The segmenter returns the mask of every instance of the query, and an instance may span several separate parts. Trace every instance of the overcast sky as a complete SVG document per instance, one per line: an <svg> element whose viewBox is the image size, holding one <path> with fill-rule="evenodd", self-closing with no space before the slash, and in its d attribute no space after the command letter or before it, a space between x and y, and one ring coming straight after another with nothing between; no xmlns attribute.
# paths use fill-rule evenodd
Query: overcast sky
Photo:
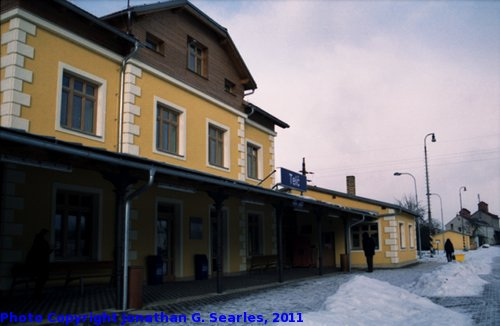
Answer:
<svg viewBox="0 0 500 326"><path fill-rule="evenodd" d="M442 196L445 223L459 212L459 188L466 185L467 191L462 193L463 206L473 212L477 210L478 197L489 204L491 212L500 215L500 2L489 1L275 1L192 1L191 2L228 30L258 85L257 91L246 99L288 123L292 128L278 130L276 145L276 165L300 171L302 157L306 157L307 169L314 172L311 184L344 192L346 175L356 175L357 195L393 203L404 195L414 196L414 181L408 176L393 177L395 171L411 173L416 177L419 201L427 208L425 184L424 137L429 133L435 132L437 143L427 142L430 183L430 190ZM127 0L95 1L74 1L74 3L98 17L126 7ZM439 199L433 196L431 203L433 218L441 218ZM131 0L132 5L156 2Z"/></svg>

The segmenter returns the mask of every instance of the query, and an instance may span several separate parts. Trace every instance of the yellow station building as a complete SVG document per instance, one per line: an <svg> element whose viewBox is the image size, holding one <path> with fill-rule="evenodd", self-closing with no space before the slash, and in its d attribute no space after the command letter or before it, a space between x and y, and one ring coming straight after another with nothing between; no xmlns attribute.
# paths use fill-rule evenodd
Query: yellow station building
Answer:
<svg viewBox="0 0 500 326"><path fill-rule="evenodd" d="M35 235L42 229L49 230L49 241L53 249L49 261L60 266L91 266L95 263L111 262L117 285L129 276L126 266L147 266L148 256L161 259L161 281L189 280L196 277L196 257L206 256L208 277L218 277L218 292L223 276L244 273L266 260L277 266L277 277L282 282L286 268L317 268L319 274L326 267L339 267L340 255L351 253L352 267L364 266L358 235L366 230L379 240L374 266L396 267L416 261L414 215L393 205L313 187L302 194L276 191L275 140L281 128L289 128L288 124L243 98L258 87L227 31L188 1L174 1L134 7L99 19L67 1L4 0L1 4L1 121L0 135L2 200L1 215L0 291L11 288L13 266L24 262Z"/></svg>

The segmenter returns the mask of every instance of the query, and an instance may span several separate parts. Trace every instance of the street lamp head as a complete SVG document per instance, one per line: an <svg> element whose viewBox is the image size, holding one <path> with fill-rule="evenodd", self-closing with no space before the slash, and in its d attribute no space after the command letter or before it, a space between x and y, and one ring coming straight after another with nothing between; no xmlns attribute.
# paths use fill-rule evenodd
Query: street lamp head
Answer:
<svg viewBox="0 0 500 326"><path fill-rule="evenodd" d="M399 172L396 172L392 175L396 176L400 176L403 175Z"/></svg>
<svg viewBox="0 0 500 326"><path fill-rule="evenodd" d="M435 134L433 133L432 132L432 136L431 140L432 142L436 142Z"/></svg>

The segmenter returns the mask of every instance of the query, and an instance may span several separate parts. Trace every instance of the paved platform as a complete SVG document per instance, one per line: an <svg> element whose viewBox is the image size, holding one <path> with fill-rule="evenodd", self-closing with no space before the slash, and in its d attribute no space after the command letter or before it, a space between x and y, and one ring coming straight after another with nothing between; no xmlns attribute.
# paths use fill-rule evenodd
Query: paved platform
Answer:
<svg viewBox="0 0 500 326"><path fill-rule="evenodd" d="M318 268L297 268L285 270L285 283L278 283L277 270L257 271L238 276L228 276L223 278L223 294L217 294L216 278L205 280L170 282L159 285L144 285L143 290L143 299L144 309L163 309L167 311L175 310L179 307L185 307L196 303L200 304L227 300L235 296L262 288L268 288L281 286L290 282L318 276ZM115 308L115 292L112 287L104 285L87 285L82 296L79 287L69 287L65 289L60 287L46 288L41 299L33 299L33 290L20 287L16 289L11 297L3 296L0 300L1 310L18 314L24 314L29 313L45 315L52 312L58 314L77 314L98 311ZM324 268L324 275L335 273L337 269L329 268Z"/></svg>
<svg viewBox="0 0 500 326"><path fill-rule="evenodd" d="M476 324L484 326L496 326L500 325L500 257L496 257L493 259L492 270L491 274L479 276L490 283L485 285L484 290L481 296L473 297L451 297L429 298L434 302L445 307L470 315Z"/></svg>

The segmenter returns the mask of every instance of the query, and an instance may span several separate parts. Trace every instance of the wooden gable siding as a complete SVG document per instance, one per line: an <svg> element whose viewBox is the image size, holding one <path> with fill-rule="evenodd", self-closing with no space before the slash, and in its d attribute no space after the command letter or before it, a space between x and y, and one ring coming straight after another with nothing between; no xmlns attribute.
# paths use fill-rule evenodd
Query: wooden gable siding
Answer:
<svg viewBox="0 0 500 326"><path fill-rule="evenodd" d="M135 17L131 27L131 33L142 42L145 42L147 32L164 42L162 55L150 49L144 48L139 51L136 58L173 77L227 104L236 109L243 111L242 103L244 90L234 64L225 49L218 35L185 11L181 10L163 11ZM188 37L194 38L207 48L208 61L206 78L194 73L187 68L188 51L187 46ZM235 84L234 91L231 95L223 89L226 78ZM124 30L125 24L121 21L120 26L114 25ZM111 23L118 24L117 20Z"/></svg>

